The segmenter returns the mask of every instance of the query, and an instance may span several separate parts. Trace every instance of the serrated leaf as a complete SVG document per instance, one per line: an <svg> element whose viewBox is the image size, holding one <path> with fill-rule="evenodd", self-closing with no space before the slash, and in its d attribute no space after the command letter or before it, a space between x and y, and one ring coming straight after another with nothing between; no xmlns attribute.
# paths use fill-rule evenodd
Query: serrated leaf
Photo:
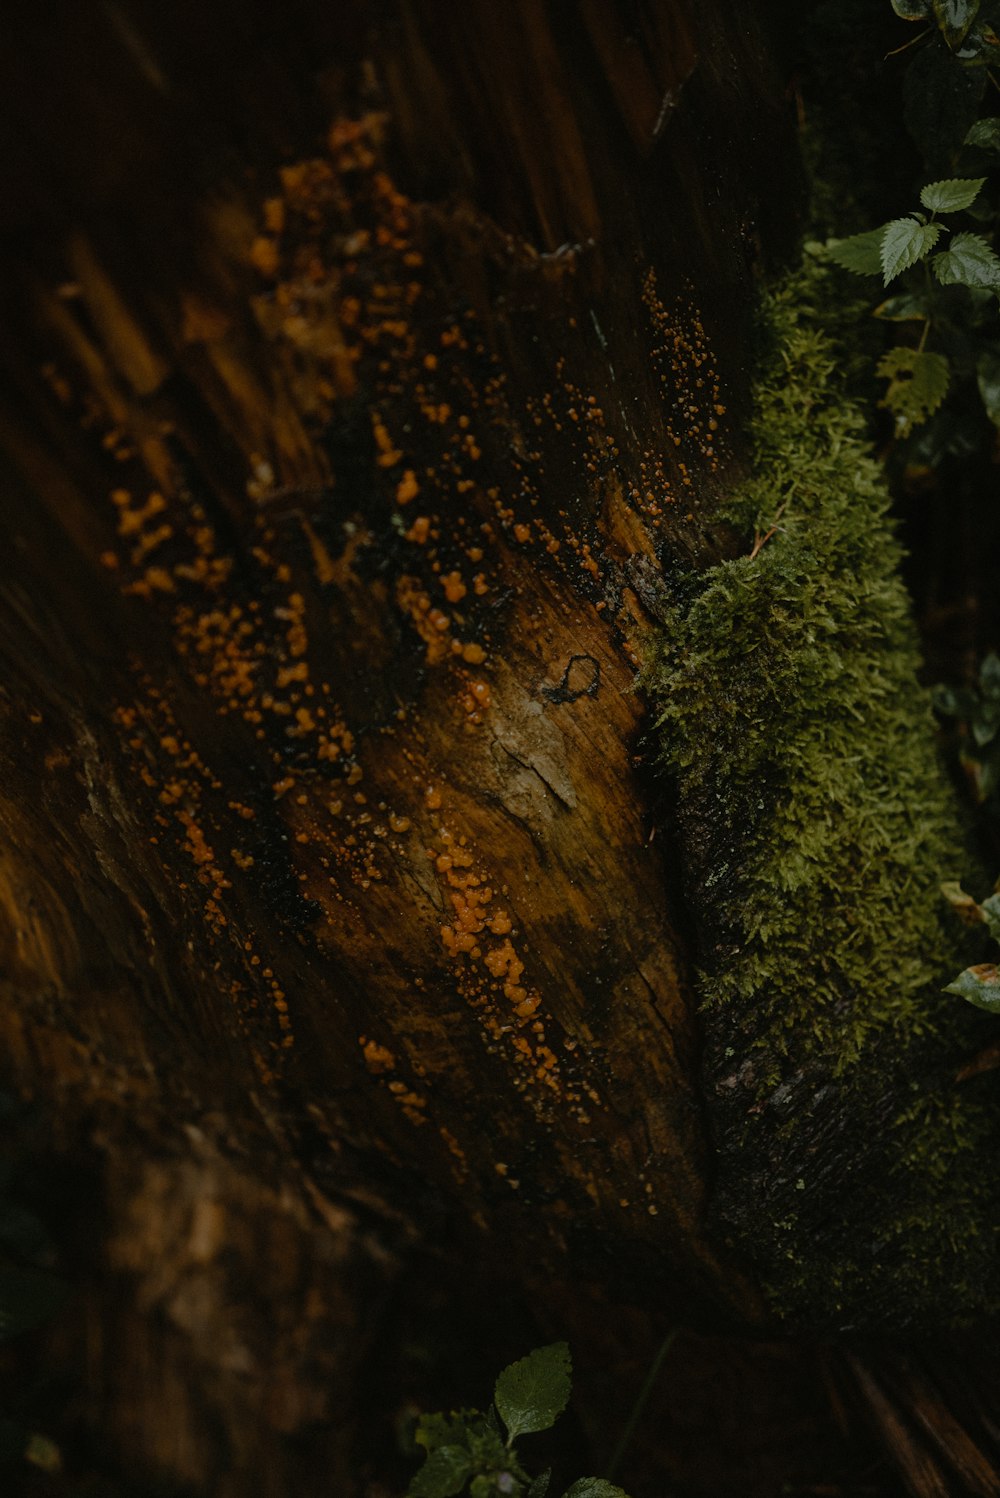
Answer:
<svg viewBox="0 0 1000 1498"><path fill-rule="evenodd" d="M423 1467L412 1479L407 1491L408 1498L452 1498L461 1491L472 1472L472 1463L468 1452L459 1446L439 1446L430 1453Z"/></svg>
<svg viewBox="0 0 1000 1498"><path fill-rule="evenodd" d="M950 371L948 360L942 355L918 351L907 347L898 347L887 352L877 365L877 373L889 381L887 392L880 404L892 411L896 418L897 435L905 436L939 407L948 390Z"/></svg>
<svg viewBox="0 0 1000 1498"><path fill-rule="evenodd" d="M575 1482L566 1491L562 1498L629 1498L624 1490L602 1478L582 1478Z"/></svg>
<svg viewBox="0 0 1000 1498"><path fill-rule="evenodd" d="M965 969L954 982L945 988L945 992L956 994L977 1007L992 1013L1000 1013L1000 973L995 964L980 964Z"/></svg>
<svg viewBox="0 0 1000 1498"><path fill-rule="evenodd" d="M947 250L934 256L931 263L938 280L943 284L961 284L971 288L997 289L1000 285L1000 259L985 240L979 235L965 232L954 235Z"/></svg>
<svg viewBox="0 0 1000 1498"><path fill-rule="evenodd" d="M940 30L949 46L953 48L961 43L976 17L981 0L932 0L934 14Z"/></svg>
<svg viewBox="0 0 1000 1498"><path fill-rule="evenodd" d="M882 273L881 244L886 225L877 229L838 240L827 241L826 248L830 258L838 265L857 274L868 275L878 275Z"/></svg>
<svg viewBox="0 0 1000 1498"><path fill-rule="evenodd" d="M995 425L1000 427L1000 354L992 350L985 350L978 358L976 368L977 384L986 414Z"/></svg>
<svg viewBox="0 0 1000 1498"><path fill-rule="evenodd" d="M941 226L934 224L921 224L913 217L891 221L883 228L880 250L880 257L884 285L888 286L899 274L924 257L935 244L941 233Z"/></svg>
<svg viewBox="0 0 1000 1498"><path fill-rule="evenodd" d="M499 1431L483 1419L468 1426L466 1434L466 1444L472 1457L474 1465L480 1469L490 1469L505 1466L518 1475L524 1475L511 1453L507 1451Z"/></svg>
<svg viewBox="0 0 1000 1498"><path fill-rule="evenodd" d="M551 1467L535 1478L528 1489L527 1498L546 1498L552 1474Z"/></svg>
<svg viewBox="0 0 1000 1498"><path fill-rule="evenodd" d="M495 1405L507 1428L510 1441L522 1434L548 1429L565 1407L571 1392L571 1361L568 1343L561 1341L538 1349L504 1369L497 1379L494 1396Z"/></svg>
<svg viewBox="0 0 1000 1498"><path fill-rule="evenodd" d="M928 184L923 187L920 194L922 205L932 212L952 212L967 209L975 200L986 181L985 177L966 179L945 179Z"/></svg>
<svg viewBox="0 0 1000 1498"><path fill-rule="evenodd" d="M924 295L909 293L900 293L887 299L874 308L873 315L884 320L897 321L927 320L929 313L928 303Z"/></svg>
<svg viewBox="0 0 1000 1498"><path fill-rule="evenodd" d="M991 150L1000 150L1000 117L993 116L980 119L974 123L965 138L965 144Z"/></svg>

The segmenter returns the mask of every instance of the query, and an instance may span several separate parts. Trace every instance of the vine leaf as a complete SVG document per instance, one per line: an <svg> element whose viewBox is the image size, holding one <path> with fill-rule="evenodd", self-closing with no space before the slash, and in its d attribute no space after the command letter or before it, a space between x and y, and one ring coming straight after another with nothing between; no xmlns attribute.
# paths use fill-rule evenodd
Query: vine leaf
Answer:
<svg viewBox="0 0 1000 1498"><path fill-rule="evenodd" d="M990 150L1000 150L1000 117L993 117L981 118L975 122L966 136L964 143L968 145Z"/></svg>
<svg viewBox="0 0 1000 1498"><path fill-rule="evenodd" d="M949 47L954 48L963 41L979 10L980 0L932 0L934 14L941 32Z"/></svg>
<svg viewBox="0 0 1000 1498"><path fill-rule="evenodd" d="M984 238L973 233L963 232L953 236L948 249L934 256L931 263L938 280L943 284L961 284L974 288L1000 289L1000 259Z"/></svg>
<svg viewBox="0 0 1000 1498"><path fill-rule="evenodd" d="M979 964L966 969L943 991L958 995L974 1005L991 1013L1000 1013L1000 972L995 964Z"/></svg>
<svg viewBox="0 0 1000 1498"><path fill-rule="evenodd" d="M975 200L986 181L985 177L968 179L945 179L925 185L921 191L921 204L931 212L951 212L968 209Z"/></svg>
<svg viewBox="0 0 1000 1498"><path fill-rule="evenodd" d="M889 381L887 392L880 404L894 412L898 436L908 436L913 427L925 421L940 405L948 390L950 371L948 360L941 354L922 352L906 347L898 347L888 351L877 365L877 373Z"/></svg>
<svg viewBox="0 0 1000 1498"><path fill-rule="evenodd" d="M828 241L826 247L830 257L836 264L857 274L878 275L882 273L881 244L886 226L842 239Z"/></svg>
<svg viewBox="0 0 1000 1498"><path fill-rule="evenodd" d="M504 1369L497 1379L494 1396L495 1405L507 1428L510 1442L522 1434L545 1430L551 1426L567 1404L571 1390L571 1362L568 1344L562 1341L538 1349Z"/></svg>
<svg viewBox="0 0 1000 1498"><path fill-rule="evenodd" d="M933 247L941 233L941 226L936 224L923 224L909 217L892 221L886 225L882 233L881 248L881 265L884 285L888 286L893 279L925 256Z"/></svg>

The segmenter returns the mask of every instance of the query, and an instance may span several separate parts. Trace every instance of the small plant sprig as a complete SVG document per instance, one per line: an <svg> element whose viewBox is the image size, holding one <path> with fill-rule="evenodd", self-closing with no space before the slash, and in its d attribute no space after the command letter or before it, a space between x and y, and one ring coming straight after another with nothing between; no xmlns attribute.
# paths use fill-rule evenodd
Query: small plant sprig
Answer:
<svg viewBox="0 0 1000 1498"><path fill-rule="evenodd" d="M959 725L959 764L978 804L986 807L993 814L1000 814L997 795L1000 790L1000 657L990 651L980 665L978 686L972 687L934 686L932 698L934 707L942 716L956 720Z"/></svg>
<svg viewBox="0 0 1000 1498"><path fill-rule="evenodd" d="M994 963L982 963L965 968L944 991L961 997L975 1006L995 1014L1000 1014L1000 967ZM1000 893L995 892L982 902L977 902L955 882L948 882L941 885L943 894L962 921L971 926L985 924L991 937L1000 944Z"/></svg>
<svg viewBox="0 0 1000 1498"><path fill-rule="evenodd" d="M911 46L922 39L935 25L943 42L958 62L967 67L987 67L1000 59L1000 36L997 31L1000 20L1000 9L995 0L891 0L892 8L901 19L911 22L927 22L927 28L905 46Z"/></svg>
<svg viewBox="0 0 1000 1498"><path fill-rule="evenodd" d="M1000 657L991 651L981 662L977 687L934 686L933 701L936 711L958 721L960 733L959 762L979 804L996 816L1000 789ZM980 1008L1000 1014L1000 969L995 963L975 964L964 970L945 991L956 994ZM942 883L942 893L965 924L974 927L985 925L990 936L1000 943L1000 883L998 879L995 892L979 903L955 882Z"/></svg>
<svg viewBox="0 0 1000 1498"><path fill-rule="evenodd" d="M516 1444L521 1436L549 1429L566 1407L571 1391L571 1359L567 1342L559 1342L537 1349L504 1369L496 1380L493 1402L487 1411L470 1410L422 1415L416 1427L415 1442L426 1450L426 1461L409 1485L407 1498L449 1498L468 1491L472 1498L519 1498L548 1498L551 1468L532 1479L522 1466ZM580 1478L565 1491L561 1498L628 1498L624 1491L603 1478Z"/></svg>
<svg viewBox="0 0 1000 1498"><path fill-rule="evenodd" d="M981 177L944 179L926 184L920 194L922 209L866 232L826 243L827 253L836 264L859 275L881 275L885 289L903 276L902 290L875 308L875 315L897 323L917 322L923 324L916 347L903 343L885 352L876 369L889 383L881 405L894 414L897 437L906 437L936 411L947 395L956 361L962 374L971 361L982 402L991 421L1000 425L1000 356L995 329L991 336L979 331L995 313L995 303L1000 297L1000 259L984 235L946 225L937 216L973 209L987 178ZM967 143L1000 149L1000 119L978 120L967 137ZM952 356L926 348L932 329L951 349ZM935 251L948 235L947 247Z"/></svg>

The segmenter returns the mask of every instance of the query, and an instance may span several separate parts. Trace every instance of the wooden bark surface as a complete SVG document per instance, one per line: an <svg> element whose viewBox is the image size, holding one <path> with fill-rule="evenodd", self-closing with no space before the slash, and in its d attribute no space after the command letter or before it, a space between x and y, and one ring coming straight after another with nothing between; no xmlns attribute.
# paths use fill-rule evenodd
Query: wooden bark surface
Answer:
<svg viewBox="0 0 1000 1498"><path fill-rule="evenodd" d="M658 1303L754 1318L754 1293L707 1240L701 1223L709 1169L697 1089L697 1043L673 850L655 837L635 673L647 627L643 581L663 558L710 559L714 500L739 471L754 260L784 237L793 151L759 16L721 4L407 4L172 7L112 2L99 9L57 3L10 18L0 69L3 122L0 499L7 545L1 580L4 1070L74 1120L122 1120L141 1124L128 1172L162 1148L184 1156L183 1125L257 1171L263 1194L288 1189L355 1243L370 1229L388 1253L441 1215L468 1219L540 1278L572 1275Z"/></svg>

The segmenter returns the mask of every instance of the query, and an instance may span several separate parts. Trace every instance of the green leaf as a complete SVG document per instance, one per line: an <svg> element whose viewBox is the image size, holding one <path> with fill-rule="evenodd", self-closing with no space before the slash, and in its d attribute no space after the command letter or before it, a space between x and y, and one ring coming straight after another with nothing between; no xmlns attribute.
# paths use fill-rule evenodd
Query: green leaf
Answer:
<svg viewBox="0 0 1000 1498"><path fill-rule="evenodd" d="M881 243L886 226L838 240L829 240L826 245L827 252L834 263L857 274L868 275L878 275L882 273Z"/></svg>
<svg viewBox="0 0 1000 1498"><path fill-rule="evenodd" d="M941 226L934 224L922 224L910 217L892 221L886 225L882 233L880 257L884 285L888 286L896 276L923 258L935 244L941 233Z"/></svg>
<svg viewBox="0 0 1000 1498"><path fill-rule="evenodd" d="M985 177L967 179L945 179L925 185L920 194L922 205L932 212L951 212L967 209L975 200L986 181Z"/></svg>
<svg viewBox="0 0 1000 1498"><path fill-rule="evenodd" d="M935 710L947 716L965 719L969 718L975 707L976 701L976 694L967 688L956 688L937 683L932 690L932 700Z"/></svg>
<svg viewBox="0 0 1000 1498"><path fill-rule="evenodd" d="M480 1412L473 1410L460 1410L449 1415L441 1412L421 1414L414 1432L414 1442L430 1453L442 1446L467 1446L469 1428L482 1420Z"/></svg>
<svg viewBox="0 0 1000 1498"><path fill-rule="evenodd" d="M562 1498L629 1498L624 1490L602 1478L582 1478L575 1482L566 1491Z"/></svg>
<svg viewBox="0 0 1000 1498"><path fill-rule="evenodd" d="M988 744L995 738L1000 727L1000 703L994 699L985 701L979 705L973 715L971 722L973 737L977 746L981 748Z"/></svg>
<svg viewBox="0 0 1000 1498"><path fill-rule="evenodd" d="M452 1498L461 1491L472 1472L472 1463L468 1452L457 1446L441 1446L431 1452L422 1468L411 1481L407 1491L408 1498Z"/></svg>
<svg viewBox="0 0 1000 1498"><path fill-rule="evenodd" d="M948 985L944 991L958 995L975 1006L993 1013L1000 1013L1000 973L994 964L981 964L965 969L953 983Z"/></svg>
<svg viewBox="0 0 1000 1498"><path fill-rule="evenodd" d="M984 918L980 906L971 896L966 893L956 881L948 881L941 884L941 892L950 905L955 913L966 925L973 926L982 924Z"/></svg>
<svg viewBox="0 0 1000 1498"><path fill-rule="evenodd" d="M992 696L1000 695L1000 657L993 651L989 651L982 660L979 671L979 683L987 695Z"/></svg>
<svg viewBox="0 0 1000 1498"><path fill-rule="evenodd" d="M961 43L976 17L979 8L980 0L932 0L934 13L940 30L948 45L953 48Z"/></svg>
<svg viewBox="0 0 1000 1498"><path fill-rule="evenodd" d="M901 18L908 21L918 21L928 18L931 12L931 0L891 0L893 10Z"/></svg>
<svg viewBox="0 0 1000 1498"><path fill-rule="evenodd" d="M898 436L907 436L913 427L926 420L940 405L947 392L950 374L948 360L942 355L918 351L907 347L898 347L887 352L877 365L877 373L889 381L887 392L880 404L894 412Z"/></svg>
<svg viewBox="0 0 1000 1498"><path fill-rule="evenodd" d="M980 908L985 916L990 936L1000 942L1000 894L995 893L983 901Z"/></svg>
<svg viewBox="0 0 1000 1498"><path fill-rule="evenodd" d="M953 55L966 69L979 68L997 60L998 39L994 24L998 13L995 0L989 0L985 5L981 4L977 16L960 45L953 49Z"/></svg>
<svg viewBox="0 0 1000 1498"><path fill-rule="evenodd" d="M485 1420L477 1420L468 1426L466 1434L466 1443L473 1459L474 1465L479 1469L496 1469L505 1467L519 1476L525 1475L512 1454L508 1451L498 1430L487 1424Z"/></svg>
<svg viewBox="0 0 1000 1498"><path fill-rule="evenodd" d="M962 284L971 288L997 289L1000 285L1000 259L982 236L967 232L954 235L947 250L934 256L931 263L938 280L943 284Z"/></svg>
<svg viewBox="0 0 1000 1498"><path fill-rule="evenodd" d="M976 369L978 389L987 415L994 424L1000 428L1000 353L990 349L981 353L977 361Z"/></svg>
<svg viewBox="0 0 1000 1498"><path fill-rule="evenodd" d="M571 1391L571 1361L568 1343L561 1341L538 1349L504 1369L497 1379L494 1396L496 1407L506 1426L510 1441L520 1435L549 1428L565 1407Z"/></svg>
<svg viewBox="0 0 1000 1498"><path fill-rule="evenodd" d="M885 320L897 321L926 320L929 316L929 307L926 299L923 295L911 293L900 293L885 300L874 309L873 315Z"/></svg>
<svg viewBox="0 0 1000 1498"><path fill-rule="evenodd" d="M527 1498L546 1498L552 1474L551 1467L534 1479L528 1490Z"/></svg>
<svg viewBox="0 0 1000 1498"><path fill-rule="evenodd" d="M991 150L1000 150L1000 117L993 116L980 119L974 123L965 138L965 144Z"/></svg>

